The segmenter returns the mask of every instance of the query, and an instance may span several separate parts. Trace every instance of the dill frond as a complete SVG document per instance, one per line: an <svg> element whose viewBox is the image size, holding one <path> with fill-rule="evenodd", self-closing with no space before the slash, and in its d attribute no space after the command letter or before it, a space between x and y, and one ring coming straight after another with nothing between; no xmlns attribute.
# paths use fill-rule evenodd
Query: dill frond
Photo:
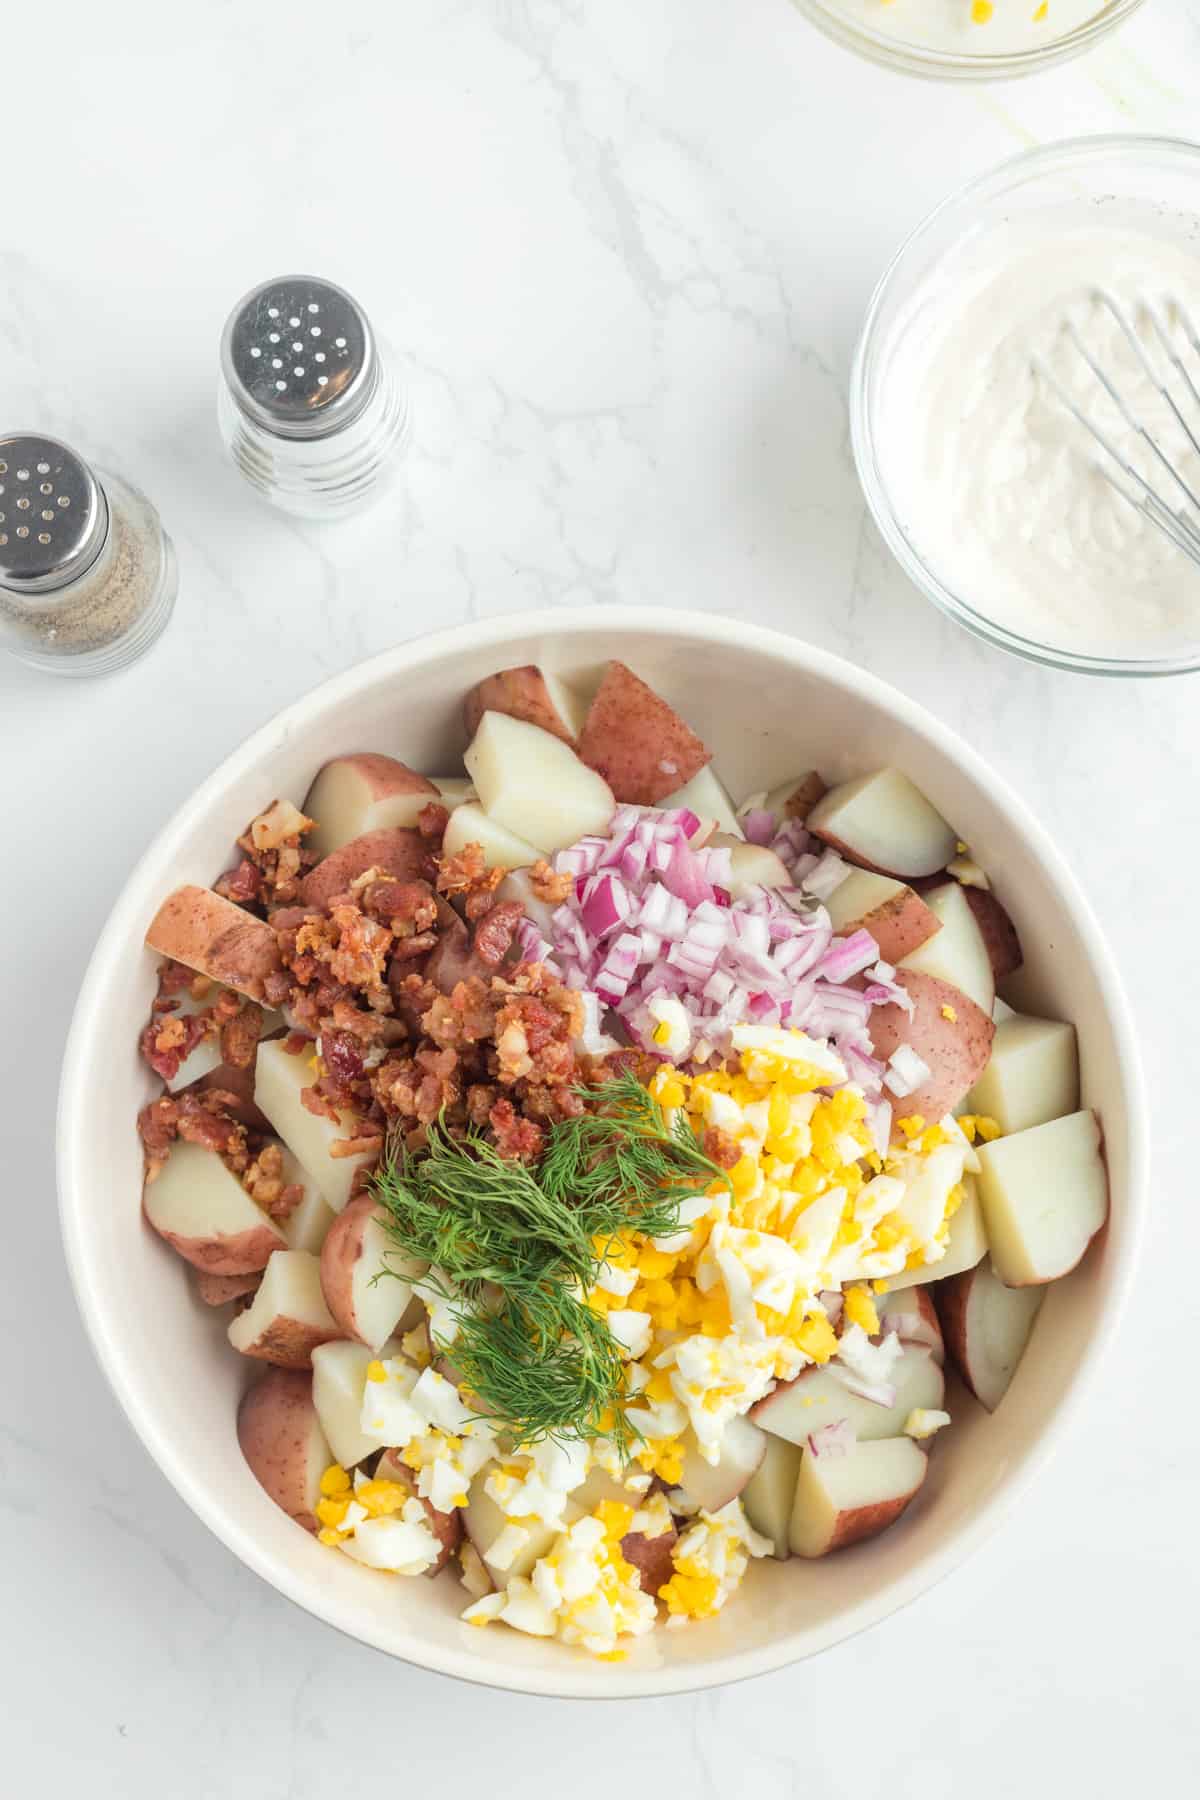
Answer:
<svg viewBox="0 0 1200 1800"><path fill-rule="evenodd" d="M625 1450L635 1436L624 1415L624 1363L608 1323L582 1297L597 1278L608 1241L630 1231L658 1237L677 1228L680 1201L728 1176L704 1154L687 1121L669 1127L659 1103L629 1074L584 1094L596 1110L551 1126L543 1155L535 1167L502 1157L479 1133L453 1137L441 1120L428 1134L427 1150L417 1156L391 1146L371 1185L389 1214L391 1235L406 1255L423 1259L443 1272L457 1300L458 1333L448 1351L484 1413L523 1442L564 1434L611 1437Z"/></svg>

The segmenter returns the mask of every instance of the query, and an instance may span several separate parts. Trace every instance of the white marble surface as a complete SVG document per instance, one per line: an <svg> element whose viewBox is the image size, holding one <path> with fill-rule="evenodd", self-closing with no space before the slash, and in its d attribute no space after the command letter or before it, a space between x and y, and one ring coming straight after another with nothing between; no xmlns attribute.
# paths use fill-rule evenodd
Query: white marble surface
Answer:
<svg viewBox="0 0 1200 1800"><path fill-rule="evenodd" d="M0 657L0 729L8 767L3 888L5 1203L12 1229L0 1282L0 1494L7 1651L0 1701L8 1793L170 1795L175 1800L314 1800L363 1780L449 1794L610 1795L614 1772L681 1794L858 1794L865 1779L926 1800L1056 1790L1185 1792L1194 1778L1200 1479L1192 1363L1200 1225L1186 1153L1196 1098L1186 1023L1196 1002L1196 682L1105 684L1037 670L981 647L930 610L891 566L865 516L848 450L844 396L849 356L869 289L898 239L950 185L1041 139L1096 130L1194 130L1200 27L1194 0L1152 0L1128 30L1085 60L1024 84L961 91L887 76L826 43L782 0L378 0L344 8L62 2L13 10L3 26L5 178L0 223L0 411L6 426L41 425L120 468L155 495L181 553L183 592L171 632L144 664L107 684L53 682ZM1104 1385L1022 1512L970 1567L905 1615L817 1662L741 1688L607 1712L468 1691L362 1650L288 1607L207 1535L148 1462L91 1362L61 1265L53 1195L54 1076L80 970L128 864L198 777L275 707L370 651L436 625L511 609L601 600L660 603L741 615L802 634L893 680L967 735L1034 804L1062 841L1109 932L1143 1032L1156 1129L1155 1207L1139 1294ZM213 424L216 338L226 309L250 282L289 265L316 267L356 290L408 359L416 432L403 501L389 512L319 533L261 508L219 459Z"/></svg>

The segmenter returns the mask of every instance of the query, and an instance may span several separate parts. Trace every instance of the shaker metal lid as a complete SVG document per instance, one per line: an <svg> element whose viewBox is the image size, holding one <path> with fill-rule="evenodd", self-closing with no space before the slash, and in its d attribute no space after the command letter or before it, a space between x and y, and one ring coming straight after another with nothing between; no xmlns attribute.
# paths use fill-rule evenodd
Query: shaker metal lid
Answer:
<svg viewBox="0 0 1200 1800"><path fill-rule="evenodd" d="M29 594L57 591L83 575L98 556L108 532L108 507L104 493L88 466L66 444L34 432L0 437L0 587Z"/></svg>
<svg viewBox="0 0 1200 1800"><path fill-rule="evenodd" d="M316 439L340 430L357 418L374 392L379 377L375 341L366 315L350 295L335 284L309 276L289 274L254 287L234 308L223 331L221 356L224 375L234 400L245 415L272 434L295 439Z"/></svg>

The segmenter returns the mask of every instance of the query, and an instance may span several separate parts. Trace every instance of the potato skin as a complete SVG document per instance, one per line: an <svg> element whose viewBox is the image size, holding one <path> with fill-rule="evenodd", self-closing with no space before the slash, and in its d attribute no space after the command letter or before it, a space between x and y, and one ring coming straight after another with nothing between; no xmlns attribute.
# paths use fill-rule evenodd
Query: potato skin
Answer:
<svg viewBox="0 0 1200 1800"><path fill-rule="evenodd" d="M464 725L469 736L474 737L484 713L488 710L506 714L542 729L574 747L575 737L555 706L541 671L536 665L526 665L499 671L487 677L468 691L463 702Z"/></svg>
<svg viewBox="0 0 1200 1800"><path fill-rule="evenodd" d="M673 709L623 663L611 661L587 713L578 744L579 757L606 780L618 802L654 806L692 780L711 759L711 752Z"/></svg>
<svg viewBox="0 0 1200 1800"><path fill-rule="evenodd" d="M199 1269L196 1280L196 1289L198 1296L204 1304L215 1307L253 1295L262 1280L258 1272L234 1275L219 1275Z"/></svg>
<svg viewBox="0 0 1200 1800"><path fill-rule="evenodd" d="M420 1501L425 1510L430 1527L440 1546L438 1558L425 1573L430 1576L437 1575L458 1548L463 1538L463 1525L460 1511L443 1512L433 1507L429 1501L417 1493L413 1471L408 1468L394 1451L385 1450L375 1469L375 1478L394 1481L403 1486Z"/></svg>
<svg viewBox="0 0 1200 1800"><path fill-rule="evenodd" d="M383 1210L369 1193L356 1196L336 1218L327 1233L320 1252L320 1282L326 1305L345 1335L357 1341L363 1341L355 1327L353 1299L353 1280L354 1268L362 1254L364 1228L372 1216L383 1215Z"/></svg>
<svg viewBox="0 0 1200 1800"><path fill-rule="evenodd" d="M831 1537L823 1549L815 1553L808 1553L809 1557L824 1555L865 1540L882 1532L898 1519L915 1497L916 1492L839 1513Z"/></svg>
<svg viewBox="0 0 1200 1800"><path fill-rule="evenodd" d="M957 1104L980 1077L989 1059L996 1027L990 1017L956 987L924 972L900 969L895 981L908 992L915 1006L911 1015L896 1003L873 1008L867 1022L875 1055L886 1062L897 1047L907 1043L930 1069L930 1078L914 1093L892 1103L903 1113L937 1121ZM955 1016L946 1018L944 1008Z"/></svg>
<svg viewBox="0 0 1200 1800"><path fill-rule="evenodd" d="M627 1533L621 1540L621 1551L625 1560L638 1571L639 1584L644 1592L655 1595L673 1574L673 1555L679 1534L673 1529L651 1538L642 1533Z"/></svg>
<svg viewBox="0 0 1200 1800"><path fill-rule="evenodd" d="M195 1268L209 1275L226 1277L261 1274L274 1251L284 1248L286 1242L281 1232L267 1223L233 1235L217 1235L207 1238L187 1237L164 1228L155 1218L147 1201L152 1195L153 1184L149 1183L143 1198L143 1210L148 1223L181 1256Z"/></svg>
<svg viewBox="0 0 1200 1800"><path fill-rule="evenodd" d="M967 1312L973 1284L979 1265L940 1282L936 1286L936 1305L946 1348L967 1387L975 1394L975 1389L970 1374L967 1353Z"/></svg>
<svg viewBox="0 0 1200 1800"><path fill-rule="evenodd" d="M1018 934L1010 916L991 891L972 887L964 887L963 893L979 928L991 963L994 979L998 982L1022 967L1023 953Z"/></svg>
<svg viewBox="0 0 1200 1800"><path fill-rule="evenodd" d="M240 1354L259 1359L284 1369L310 1371L312 1366L312 1351L321 1344L341 1336L340 1331L333 1332L294 1318L285 1316L273 1318L255 1340L236 1346Z"/></svg>
<svg viewBox="0 0 1200 1800"><path fill-rule="evenodd" d="M213 891L190 884L178 889L163 902L144 935L147 946L165 956L170 957L255 1000L263 999L265 977L281 968L275 934L266 923Z"/></svg>
<svg viewBox="0 0 1200 1800"><path fill-rule="evenodd" d="M346 891L357 876L374 867L401 880L430 879L435 870L428 843L416 829L395 826L365 833L342 846L318 863L305 877L301 885L301 899L305 906L326 906L334 896Z"/></svg>
<svg viewBox="0 0 1200 1800"><path fill-rule="evenodd" d="M784 817L789 820L806 821L813 808L827 791L827 786L818 773L811 770L795 788L784 803Z"/></svg>
<svg viewBox="0 0 1200 1800"><path fill-rule="evenodd" d="M251 1471L272 1500L302 1527L314 1534L318 1528L315 1516L316 1488L312 1477L316 1465L327 1466L332 1460L313 1407L311 1374L273 1367L244 1395L238 1410L237 1430L239 1445Z"/></svg>
<svg viewBox="0 0 1200 1800"><path fill-rule="evenodd" d="M940 924L922 898L906 885L901 892L890 896L883 903L859 918L842 923L838 929L838 936L850 936L855 929L863 928L875 939L882 960L895 964L927 942L940 928Z"/></svg>

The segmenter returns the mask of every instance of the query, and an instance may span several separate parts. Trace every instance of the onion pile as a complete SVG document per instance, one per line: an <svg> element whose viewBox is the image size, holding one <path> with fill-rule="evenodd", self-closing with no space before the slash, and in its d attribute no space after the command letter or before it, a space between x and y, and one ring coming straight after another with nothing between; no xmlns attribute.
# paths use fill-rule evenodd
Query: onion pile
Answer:
<svg viewBox="0 0 1200 1800"><path fill-rule="evenodd" d="M603 1014L620 1021L624 1037L650 1053L661 1053L654 1033L662 1020L664 999L675 1001L686 1017L688 1044L672 1058L702 1063L724 1052L732 1026L745 1021L798 1029L834 1045L853 1083L879 1102L886 1068L873 1054L867 1023L872 1005L910 1002L865 929L838 939L822 903L849 871L842 858L818 845L796 820L777 828L773 814L752 811L743 822L752 841L768 844L789 869L794 885L773 890L757 887L732 902L730 849L698 845L702 823L690 809L664 810L623 805L615 813L608 837L588 836L555 857L555 870L573 877L574 891L550 916L548 938L527 919L519 946L523 957L548 963L568 985L589 996L587 1035L598 1042Z"/></svg>

